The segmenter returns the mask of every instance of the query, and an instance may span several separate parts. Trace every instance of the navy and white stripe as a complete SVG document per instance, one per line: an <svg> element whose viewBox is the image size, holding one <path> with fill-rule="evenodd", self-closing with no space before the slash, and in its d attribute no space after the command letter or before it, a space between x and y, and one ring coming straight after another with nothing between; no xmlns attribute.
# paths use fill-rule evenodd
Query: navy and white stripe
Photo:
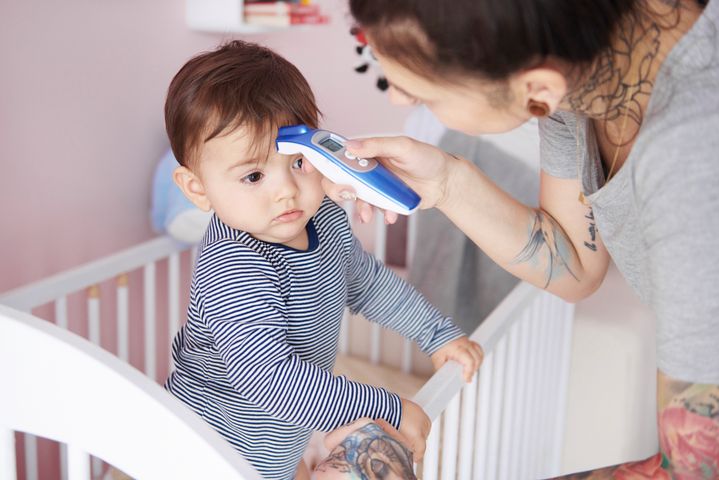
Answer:
<svg viewBox="0 0 719 480"><path fill-rule="evenodd" d="M165 387L211 424L266 478L291 479L313 430L329 431L361 417L382 418L398 428L401 416L400 397L385 390L332 375L344 306L417 342L421 349L430 354L443 344L460 336L462 332L412 288L364 250L352 233L344 210L326 198L308 226L310 245L306 252L262 242L213 218L200 248L193 279L187 322L173 341L173 356L176 367Z"/></svg>

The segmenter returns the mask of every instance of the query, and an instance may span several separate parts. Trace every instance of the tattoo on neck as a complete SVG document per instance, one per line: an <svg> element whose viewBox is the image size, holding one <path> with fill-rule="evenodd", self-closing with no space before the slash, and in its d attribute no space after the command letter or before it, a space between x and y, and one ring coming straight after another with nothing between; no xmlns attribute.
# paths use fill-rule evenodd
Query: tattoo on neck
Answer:
<svg viewBox="0 0 719 480"><path fill-rule="evenodd" d="M660 26L655 22L646 23L634 18L628 18L624 25L618 29L613 47L601 54L595 62L591 71L578 90L570 94L569 102L572 109L591 116L603 111L605 135L619 147L631 143L638 131L643 119L642 102L648 98L652 91L654 66L660 48ZM620 119L625 115L629 117L626 119L634 124L634 128L629 128L633 134L625 135L623 139L613 140L608 133L607 124Z"/></svg>

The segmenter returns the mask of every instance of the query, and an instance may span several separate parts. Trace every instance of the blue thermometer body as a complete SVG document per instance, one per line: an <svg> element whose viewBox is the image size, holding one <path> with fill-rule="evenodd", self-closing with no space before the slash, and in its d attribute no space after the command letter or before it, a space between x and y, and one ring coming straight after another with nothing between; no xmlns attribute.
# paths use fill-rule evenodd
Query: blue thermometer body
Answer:
<svg viewBox="0 0 719 480"><path fill-rule="evenodd" d="M418 207L421 198L399 178L374 159L358 158L348 152L344 146L346 139L329 131L316 129L303 125L280 127L276 142L277 152L288 155L300 153L321 173L335 183L352 186L360 199L380 208L405 215L411 214Z"/></svg>

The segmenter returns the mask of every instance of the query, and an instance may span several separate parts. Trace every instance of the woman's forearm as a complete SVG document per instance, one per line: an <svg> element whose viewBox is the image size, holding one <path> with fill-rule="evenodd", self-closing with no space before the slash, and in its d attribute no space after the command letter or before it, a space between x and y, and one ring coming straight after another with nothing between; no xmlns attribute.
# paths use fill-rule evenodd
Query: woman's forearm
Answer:
<svg viewBox="0 0 719 480"><path fill-rule="evenodd" d="M575 246L580 241L574 242L557 219L541 208L531 208L517 201L498 187L470 162L457 158L451 167L444 197L437 206L443 213L492 259L508 271L520 278L570 301L577 301L595 290L604 273L586 269Z"/></svg>

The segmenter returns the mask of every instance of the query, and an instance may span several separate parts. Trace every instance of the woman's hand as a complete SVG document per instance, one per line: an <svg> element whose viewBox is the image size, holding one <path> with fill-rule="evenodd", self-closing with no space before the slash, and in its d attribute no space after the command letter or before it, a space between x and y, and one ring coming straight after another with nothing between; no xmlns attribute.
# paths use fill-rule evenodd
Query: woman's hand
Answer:
<svg viewBox="0 0 719 480"><path fill-rule="evenodd" d="M346 141L346 148L350 153L363 158L375 158L404 181L422 198L420 209L433 208L440 204L445 198L453 164L458 160L454 157L431 145L414 140L408 137L375 137ZM323 187L328 196L337 202L357 199L353 187L345 185L338 185L325 178L323 182ZM357 200L357 211L362 222L368 223L372 218L374 208L361 200ZM394 223L397 218L397 213L384 211L385 223ZM307 167L310 171L314 168L307 163Z"/></svg>

